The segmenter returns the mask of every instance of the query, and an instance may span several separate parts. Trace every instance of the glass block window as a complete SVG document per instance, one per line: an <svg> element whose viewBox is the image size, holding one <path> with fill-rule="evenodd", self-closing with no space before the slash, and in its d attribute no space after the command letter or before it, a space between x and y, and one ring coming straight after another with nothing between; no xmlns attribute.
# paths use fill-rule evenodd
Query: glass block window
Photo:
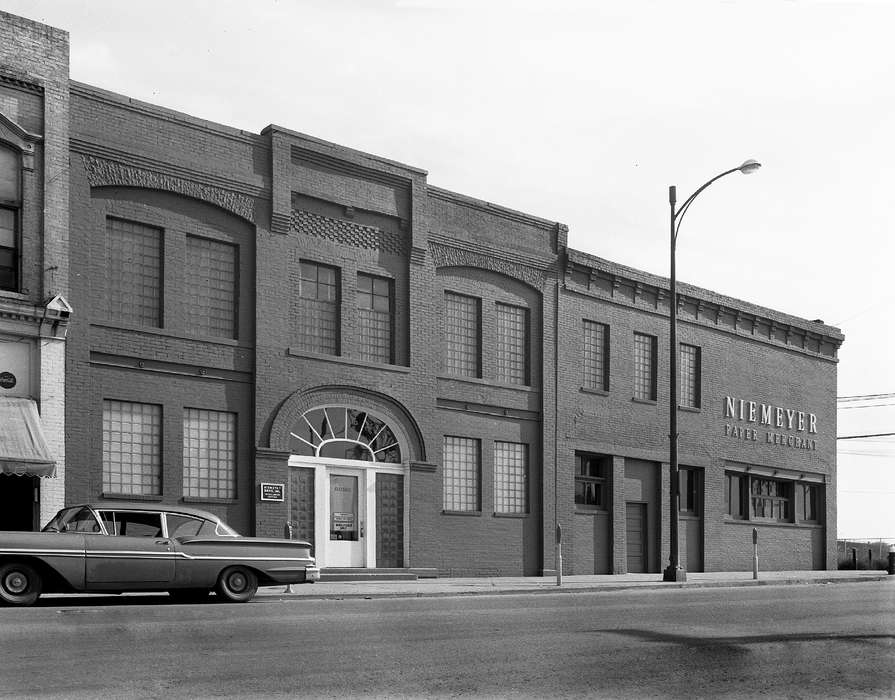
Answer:
<svg viewBox="0 0 895 700"><path fill-rule="evenodd" d="M300 316L298 345L305 350L332 355L339 355L340 296L339 291L339 272L337 268L306 261L300 261Z"/></svg>
<svg viewBox="0 0 895 700"><path fill-rule="evenodd" d="M494 442L494 486L495 512L505 514L524 514L528 512L528 471L527 448L525 444L506 442Z"/></svg>
<svg viewBox="0 0 895 700"><path fill-rule="evenodd" d="M680 387L680 406L691 408L700 408L701 404L701 351L699 347L686 344L680 344L680 359L679 363L680 373L679 383Z"/></svg>
<svg viewBox="0 0 895 700"><path fill-rule="evenodd" d="M445 372L450 375L481 378L481 301L477 298L449 292L445 292L444 338L445 342Z"/></svg>
<svg viewBox="0 0 895 700"><path fill-rule="evenodd" d="M634 398L655 401L657 397L657 383L656 379L657 371L656 365L657 353L657 337L644 334L634 333Z"/></svg>
<svg viewBox="0 0 895 700"><path fill-rule="evenodd" d="M162 261L163 231L158 228L120 219L108 218L106 234L106 310L110 319L141 326L162 327Z"/></svg>
<svg viewBox="0 0 895 700"><path fill-rule="evenodd" d="M195 236L187 236L187 268L185 298L188 324L191 331L195 334L220 338L237 338L237 303L238 249L234 245Z"/></svg>
<svg viewBox="0 0 895 700"><path fill-rule="evenodd" d="M160 405L110 400L103 400L103 491L107 493L134 495L161 495L162 462L161 457L162 435L162 409Z"/></svg>
<svg viewBox="0 0 895 700"><path fill-rule="evenodd" d="M609 330L607 325L587 320L583 320L583 384L585 388L608 391L609 385L608 342Z"/></svg>
<svg viewBox="0 0 895 700"><path fill-rule="evenodd" d="M480 511L480 443L479 439L445 436L443 450L443 507L445 511L472 512Z"/></svg>
<svg viewBox="0 0 895 700"><path fill-rule="evenodd" d="M183 493L184 497L223 499L232 499L236 497L236 415L232 413L192 408L185 408L183 420Z"/></svg>
<svg viewBox="0 0 895 700"><path fill-rule="evenodd" d="M611 460L603 456L580 454L576 456L575 489L575 504L577 510L591 510L606 509L606 504Z"/></svg>
<svg viewBox="0 0 895 700"><path fill-rule="evenodd" d="M365 360L382 363L391 364L394 360L393 335L394 322L393 303L393 280L359 273L357 279L358 341L359 357Z"/></svg>
<svg viewBox="0 0 895 700"><path fill-rule="evenodd" d="M497 342L496 367L497 381L511 384L528 385L528 362L526 348L528 325L528 309L499 303L496 305L497 315Z"/></svg>

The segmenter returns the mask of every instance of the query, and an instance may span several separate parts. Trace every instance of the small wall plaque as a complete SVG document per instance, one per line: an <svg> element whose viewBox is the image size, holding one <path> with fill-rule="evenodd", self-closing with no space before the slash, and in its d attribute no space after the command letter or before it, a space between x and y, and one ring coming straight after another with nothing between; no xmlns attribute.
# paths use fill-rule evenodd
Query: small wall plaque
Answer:
<svg viewBox="0 0 895 700"><path fill-rule="evenodd" d="M260 500L263 501L269 501L280 502L284 501L284 484L280 483L261 483Z"/></svg>

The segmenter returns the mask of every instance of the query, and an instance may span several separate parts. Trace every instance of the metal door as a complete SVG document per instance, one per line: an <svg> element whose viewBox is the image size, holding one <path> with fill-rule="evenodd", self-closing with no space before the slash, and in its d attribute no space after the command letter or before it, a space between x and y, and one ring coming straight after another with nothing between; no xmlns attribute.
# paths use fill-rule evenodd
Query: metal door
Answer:
<svg viewBox="0 0 895 700"><path fill-rule="evenodd" d="M640 502L626 502L627 564L627 572L632 573L641 573L646 571L646 560L648 549L647 527L646 514L647 504Z"/></svg>

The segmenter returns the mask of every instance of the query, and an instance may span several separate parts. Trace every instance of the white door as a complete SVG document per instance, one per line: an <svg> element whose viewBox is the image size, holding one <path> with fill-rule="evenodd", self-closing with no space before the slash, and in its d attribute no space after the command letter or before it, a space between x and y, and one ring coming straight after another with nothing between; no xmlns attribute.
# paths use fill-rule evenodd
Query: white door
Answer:
<svg viewBox="0 0 895 700"><path fill-rule="evenodd" d="M363 470L337 469L329 469L328 532L326 567L365 567L366 530L365 515L365 474Z"/></svg>

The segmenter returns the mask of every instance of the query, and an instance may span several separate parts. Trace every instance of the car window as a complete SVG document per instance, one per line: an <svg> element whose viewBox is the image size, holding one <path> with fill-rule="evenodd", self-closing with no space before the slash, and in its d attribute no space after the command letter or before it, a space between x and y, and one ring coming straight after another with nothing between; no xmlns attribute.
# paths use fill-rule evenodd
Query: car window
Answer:
<svg viewBox="0 0 895 700"><path fill-rule="evenodd" d="M197 536L201 532L203 525L206 521L202 519L184 515L166 514L169 537Z"/></svg>
<svg viewBox="0 0 895 700"><path fill-rule="evenodd" d="M100 526L94 514L89 508L83 507L79 508L71 508L62 510L44 527L44 531L53 532L100 532Z"/></svg>
<svg viewBox="0 0 895 700"><path fill-rule="evenodd" d="M133 511L100 511L100 515L108 533L111 535L137 537L162 537L161 514L157 512Z"/></svg>

